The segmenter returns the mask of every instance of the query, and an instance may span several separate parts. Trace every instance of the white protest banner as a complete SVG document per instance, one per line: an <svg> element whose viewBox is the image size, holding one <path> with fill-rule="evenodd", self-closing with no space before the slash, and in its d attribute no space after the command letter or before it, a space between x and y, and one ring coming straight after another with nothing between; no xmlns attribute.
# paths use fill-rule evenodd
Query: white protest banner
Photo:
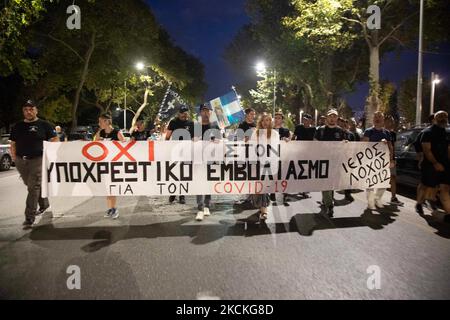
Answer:
<svg viewBox="0 0 450 320"><path fill-rule="evenodd" d="M225 141L208 142L204 141L133 141L120 143L116 141L92 142L76 141L72 142L44 142L44 158L42 170L42 190L44 196L94 196L117 195L127 196L146 195L246 194L261 193L293 193L311 191L377 188L385 188L389 186L390 174L389 150L385 143L355 142L283 141L275 144L247 144L243 142Z"/></svg>

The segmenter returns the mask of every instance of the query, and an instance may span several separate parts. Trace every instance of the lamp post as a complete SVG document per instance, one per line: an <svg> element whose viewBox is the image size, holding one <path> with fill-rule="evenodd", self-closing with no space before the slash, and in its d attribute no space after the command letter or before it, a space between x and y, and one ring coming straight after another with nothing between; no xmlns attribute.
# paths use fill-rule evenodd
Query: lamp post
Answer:
<svg viewBox="0 0 450 320"><path fill-rule="evenodd" d="M416 124L417 126L421 124L422 101L422 58L423 36L423 17L424 1L420 0L420 12L419 33L419 37L418 60L418 71L417 86L416 109Z"/></svg>
<svg viewBox="0 0 450 320"><path fill-rule="evenodd" d="M431 90L430 107L430 115L434 113L434 103L435 89L435 85L439 83L441 81L438 77L438 75L433 72L431 74Z"/></svg>
<svg viewBox="0 0 450 320"><path fill-rule="evenodd" d="M273 70L274 81L273 86L273 117L275 116L276 108L276 71L274 68ZM265 63L262 61L261 61L256 64L256 68L257 72L266 73L267 71L267 69Z"/></svg>

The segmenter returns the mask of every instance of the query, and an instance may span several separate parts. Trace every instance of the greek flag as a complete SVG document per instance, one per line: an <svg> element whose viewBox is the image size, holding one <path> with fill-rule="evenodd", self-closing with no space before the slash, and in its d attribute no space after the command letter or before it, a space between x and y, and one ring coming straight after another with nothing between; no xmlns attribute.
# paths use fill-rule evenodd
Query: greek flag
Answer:
<svg viewBox="0 0 450 320"><path fill-rule="evenodd" d="M240 104L238 97L235 91L232 91L222 96L212 100L207 103L212 109L211 122L217 122L218 126L222 129L231 125L241 122L245 118L245 114L243 109Z"/></svg>

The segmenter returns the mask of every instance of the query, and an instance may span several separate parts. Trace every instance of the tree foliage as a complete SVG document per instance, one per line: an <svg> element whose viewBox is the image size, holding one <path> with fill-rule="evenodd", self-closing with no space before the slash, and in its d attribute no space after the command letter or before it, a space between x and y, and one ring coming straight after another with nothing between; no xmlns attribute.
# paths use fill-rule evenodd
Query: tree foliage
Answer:
<svg viewBox="0 0 450 320"><path fill-rule="evenodd" d="M127 108L138 108L142 103L143 92L147 92L148 98L147 105L153 109L148 114L157 114L159 104L157 99L161 98L165 89L169 83L180 92L187 101L196 102L203 96L205 89L203 66L200 61L172 43L169 35L159 24L147 4L141 0L131 0L115 1L113 6L109 0L80 0L75 3L81 8L81 29L69 30L66 26L67 15L66 8L74 2L70 0L48 1L41 0L35 18L27 25L16 23L21 29L16 34L18 42L10 46L17 52L17 60L26 59L34 72L34 77L30 77L19 70L16 63L10 63L10 70L21 74L24 80L32 80L25 83L31 89L33 97L45 108L52 111L56 100L66 107L67 98L71 103L71 114L69 118L76 126L79 104L85 109L93 108L99 112L107 111L124 103L125 93L128 97ZM23 4L17 0L10 3L7 9L19 10ZM135 69L135 63L142 60L146 65L146 69L140 72Z"/></svg>

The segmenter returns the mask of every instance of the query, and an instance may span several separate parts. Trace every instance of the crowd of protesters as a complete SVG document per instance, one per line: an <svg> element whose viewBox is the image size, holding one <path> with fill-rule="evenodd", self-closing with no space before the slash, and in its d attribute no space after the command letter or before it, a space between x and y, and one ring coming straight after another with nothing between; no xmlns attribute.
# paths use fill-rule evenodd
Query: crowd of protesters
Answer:
<svg viewBox="0 0 450 320"><path fill-rule="evenodd" d="M293 132L286 128L284 122L285 118L283 112L276 112L272 120L272 115L263 113L258 116L253 108L247 108L245 112L245 119L238 127L236 134L227 139L241 140L247 143L278 141L335 141L337 148L339 143L358 142L381 142L388 145L390 157L391 179L391 205L403 205L396 196L396 171L394 147L396 136L394 119L378 111L374 113L373 126L364 131L357 125L355 120L339 117L338 110L330 109L325 115L318 117L316 128L312 116L305 113ZM41 170L43 151L43 141L64 142L68 139L59 126L53 128L49 123L38 118L37 106L31 101L27 101L22 108L24 119L13 127L11 134L11 153L21 177L28 189L28 195L26 203L24 227L29 227L33 224L36 216L46 211L50 205L47 199L41 198ZM423 205L427 200L434 210L437 206L437 194L446 214L446 221L450 214L450 146L446 132L448 124L448 114L442 110L429 117L430 125L419 134L414 144L417 154L422 175L421 182L417 189L416 212L423 215ZM143 120L138 120L129 138L136 141L155 140L199 140L216 141L224 138L224 134L210 134L221 130L211 120L211 107L206 104L199 108L200 120L195 122L189 119L189 107L183 105L179 108L178 113L168 124L166 129L153 125L149 131ZM113 127L112 119L109 114L101 114L98 120L99 129L94 138L99 141L125 141L124 133ZM258 217L262 223L267 219L269 205L276 200L276 194L253 194L246 197L245 202L258 209ZM376 210L384 206L382 199L385 189L367 189L367 209ZM211 195L196 195L197 211L196 220L200 221L210 214ZM334 214L334 190L322 191L322 212L331 218ZM107 210L105 217L115 219L119 217L115 196L107 196ZM351 190L342 190L348 203L354 201ZM186 204L185 196L179 195L179 203ZM289 194L283 194L283 203L287 205ZM310 197L309 193L303 192L298 194L304 198ZM175 202L176 196L169 196L169 203Z"/></svg>

